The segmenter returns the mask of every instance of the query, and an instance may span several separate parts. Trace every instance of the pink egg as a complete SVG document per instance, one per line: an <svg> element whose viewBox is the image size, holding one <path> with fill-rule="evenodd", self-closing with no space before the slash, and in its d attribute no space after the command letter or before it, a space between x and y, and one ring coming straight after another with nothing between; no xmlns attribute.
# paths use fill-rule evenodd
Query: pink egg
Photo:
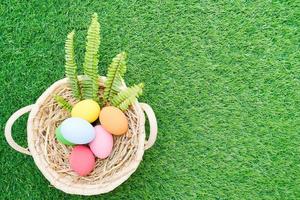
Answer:
<svg viewBox="0 0 300 200"><path fill-rule="evenodd" d="M69 160L71 169L81 176L83 176L87 175L94 169L95 163L95 158L92 152L87 146L79 145L75 147L74 147L70 155Z"/></svg>
<svg viewBox="0 0 300 200"><path fill-rule="evenodd" d="M113 136L104 129L101 125L97 125L96 127L95 125L95 131L96 135L95 139L91 142L89 144L91 150L94 154L97 157L103 159L108 157L112 151L113 143Z"/></svg>

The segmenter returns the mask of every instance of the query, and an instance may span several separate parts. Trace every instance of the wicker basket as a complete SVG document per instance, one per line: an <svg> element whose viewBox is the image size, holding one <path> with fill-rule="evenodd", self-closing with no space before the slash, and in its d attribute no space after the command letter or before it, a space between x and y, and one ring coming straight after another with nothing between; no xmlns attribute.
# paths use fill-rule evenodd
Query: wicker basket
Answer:
<svg viewBox="0 0 300 200"><path fill-rule="evenodd" d="M157 122L153 111L149 105L137 102L125 113L128 118L129 124L129 129L127 133L118 137L114 137L114 143L113 150L110 156L103 160L97 158L95 170L89 175L84 177L80 177L70 169L68 161L68 156L72 148L59 143L55 138L55 129L69 114L60 108L54 100L52 94L58 94L66 98L72 103L76 103L71 94L71 90L68 85L67 79L63 79L56 82L47 89L38 99L35 104L24 107L19 110L12 115L7 122L5 129L5 137L10 146L21 153L27 154L32 156L36 165L42 173L54 187L70 194L87 195L95 195L111 191L128 179L137 168L142 159L144 151L152 146L156 140L157 130ZM11 129L14 122L21 116L29 111L30 113L27 125L27 129L28 149L24 148L15 143L11 135ZM149 139L145 142L145 120L144 111L149 119L150 129ZM99 82L100 86L99 95L103 94L104 83L105 77L100 77Z"/></svg>

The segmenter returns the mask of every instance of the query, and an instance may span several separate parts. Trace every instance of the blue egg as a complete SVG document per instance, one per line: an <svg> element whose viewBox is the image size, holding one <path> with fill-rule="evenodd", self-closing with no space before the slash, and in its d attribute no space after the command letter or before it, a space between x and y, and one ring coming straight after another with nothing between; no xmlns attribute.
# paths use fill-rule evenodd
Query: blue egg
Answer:
<svg viewBox="0 0 300 200"><path fill-rule="evenodd" d="M81 118L76 117L72 117L63 121L60 127L61 127L60 130L64 138L68 141L74 144L85 144L89 143L93 140L94 140L96 133L95 135L95 130L93 126L87 121Z"/></svg>

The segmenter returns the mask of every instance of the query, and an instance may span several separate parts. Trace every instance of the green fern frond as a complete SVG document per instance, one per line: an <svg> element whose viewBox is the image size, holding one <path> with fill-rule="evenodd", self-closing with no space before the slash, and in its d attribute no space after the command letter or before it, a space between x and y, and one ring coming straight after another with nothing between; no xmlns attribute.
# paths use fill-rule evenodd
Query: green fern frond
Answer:
<svg viewBox="0 0 300 200"><path fill-rule="evenodd" d="M74 44L73 46L74 36L74 31L73 31L68 34L65 44L65 72L72 90L73 94L75 98L80 100L81 99L81 95L79 83L77 77L77 66L75 61Z"/></svg>
<svg viewBox="0 0 300 200"><path fill-rule="evenodd" d="M107 103L107 101L111 101L114 96L120 91L120 87L122 84L123 77L126 71L126 62L127 54L124 52L123 52L119 54L114 58L113 58L112 62L109 67L108 70L107 74L107 78L104 84L105 84L104 95L104 99Z"/></svg>
<svg viewBox="0 0 300 200"><path fill-rule="evenodd" d="M66 100L62 97L58 95L54 95L54 99L55 99L59 106L68 111L71 112L72 108L73 108L71 104Z"/></svg>
<svg viewBox="0 0 300 200"><path fill-rule="evenodd" d="M117 107L123 111L127 110L131 104L132 105L137 99L137 97L141 95L145 84L141 83L137 85L135 85L120 92L113 98L111 102L113 106Z"/></svg>
<svg viewBox="0 0 300 200"><path fill-rule="evenodd" d="M98 53L100 42L100 25L98 22L98 16L95 12L92 17L92 20L88 30L87 36L86 49L84 63L83 65L84 69L84 74L86 75L86 79L83 82L83 88L82 86L83 93L83 97L86 99L92 99L98 102L99 101L98 96L99 81L98 80Z"/></svg>

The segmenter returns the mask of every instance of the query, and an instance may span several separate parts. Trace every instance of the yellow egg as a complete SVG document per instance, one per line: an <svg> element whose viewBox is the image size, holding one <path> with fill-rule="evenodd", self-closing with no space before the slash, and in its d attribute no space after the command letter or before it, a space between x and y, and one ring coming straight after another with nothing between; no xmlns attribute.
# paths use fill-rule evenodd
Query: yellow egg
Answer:
<svg viewBox="0 0 300 200"><path fill-rule="evenodd" d="M121 135L127 132L128 128L128 121L125 115L121 110L117 108L112 106L108 106L103 108L100 113L99 119L102 126L105 130L114 135Z"/></svg>
<svg viewBox="0 0 300 200"><path fill-rule="evenodd" d="M71 116L74 117L79 117L84 119L91 123L95 121L99 116L100 111L100 107L96 101L90 99L86 99L79 102L74 106L71 112Z"/></svg>

